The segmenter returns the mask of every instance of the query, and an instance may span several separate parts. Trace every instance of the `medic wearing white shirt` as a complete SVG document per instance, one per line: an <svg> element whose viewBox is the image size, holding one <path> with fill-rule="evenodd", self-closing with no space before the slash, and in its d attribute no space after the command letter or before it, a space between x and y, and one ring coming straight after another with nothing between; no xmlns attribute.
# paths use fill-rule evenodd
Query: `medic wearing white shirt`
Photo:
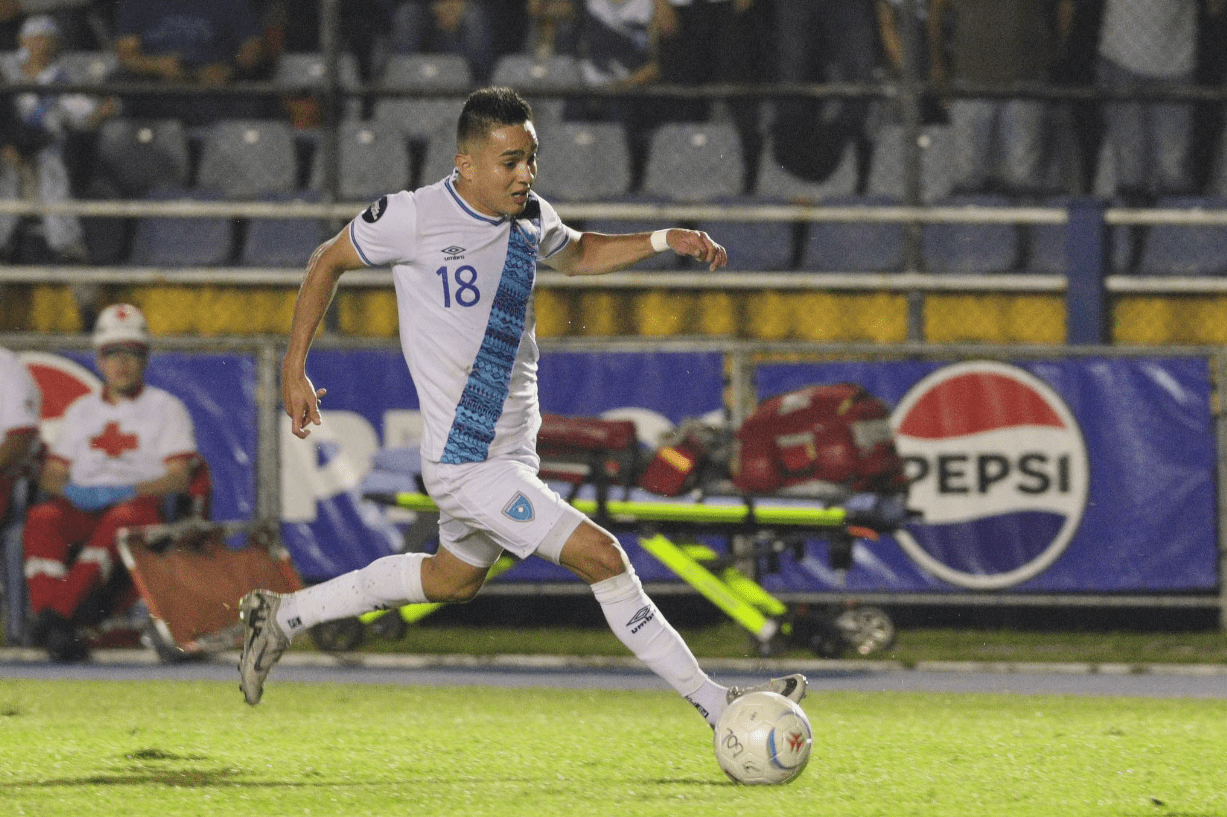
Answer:
<svg viewBox="0 0 1227 817"><path fill-rule="evenodd" d="M623 643L713 724L737 692L714 682L701 669L686 644L649 600L616 538L585 517L539 479L535 441L540 422L536 374L538 354L530 304L538 261L571 275L611 273L666 249L704 262L713 270L727 263L726 251L703 232L679 229L624 235L581 233L563 225L552 207L530 190L537 171L538 144L530 106L511 88L485 88L470 94L458 120L456 169L450 178L418 190L383 197L313 254L298 296L282 372L283 402L297 436L305 438L319 421L318 392L305 374L309 347L344 271L372 265L391 265L397 294L401 341L425 420L422 479L440 511L438 552L395 555L291 595L255 590L239 603L246 634L239 669L246 702L258 704L269 671L295 635L320 622L415 602L458 602L471 600L504 550L524 559L533 554L567 568L590 585L610 627ZM768 686L799 701L806 688L800 675L768 682Z"/></svg>
<svg viewBox="0 0 1227 817"><path fill-rule="evenodd" d="M88 658L88 648L78 630L112 613L124 611L137 598L118 556L114 533L121 527L163 522L163 497L187 491L197 456L193 426L185 404L169 393L143 382L150 349L146 318L133 305L119 304L106 308L98 318L92 339L104 385L102 393L85 395L69 405L40 477L40 487L52 497L29 511L24 534L26 578L34 621L31 634L36 646L44 647L55 661L76 661Z"/></svg>

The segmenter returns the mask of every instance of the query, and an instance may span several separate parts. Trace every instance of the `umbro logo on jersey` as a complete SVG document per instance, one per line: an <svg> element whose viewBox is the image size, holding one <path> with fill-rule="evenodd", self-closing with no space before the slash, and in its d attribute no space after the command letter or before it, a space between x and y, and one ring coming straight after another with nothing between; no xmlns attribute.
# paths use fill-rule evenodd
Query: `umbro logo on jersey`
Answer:
<svg viewBox="0 0 1227 817"><path fill-rule="evenodd" d="M504 508L502 513L509 518L515 521L522 522L531 522L535 517L535 513L532 505L529 499L522 493L517 493Z"/></svg>
<svg viewBox="0 0 1227 817"><path fill-rule="evenodd" d="M466 252L466 248L460 247L455 245L451 245L441 250L445 255L445 260L454 260L465 257L462 254Z"/></svg>
<svg viewBox="0 0 1227 817"><path fill-rule="evenodd" d="M387 196L383 196L377 201L370 205L362 214L362 219L369 223L374 223L386 212L387 206Z"/></svg>

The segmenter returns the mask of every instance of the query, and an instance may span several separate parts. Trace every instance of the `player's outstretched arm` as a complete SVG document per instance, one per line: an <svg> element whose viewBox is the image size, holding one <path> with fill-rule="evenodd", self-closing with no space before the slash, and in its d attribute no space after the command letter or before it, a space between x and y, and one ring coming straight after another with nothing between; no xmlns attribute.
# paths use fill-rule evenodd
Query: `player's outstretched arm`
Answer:
<svg viewBox="0 0 1227 817"><path fill-rule="evenodd" d="M312 253L295 305L287 350L281 368L283 407L292 422L292 431L297 437L306 438L310 433L309 425L320 425L319 402L327 390L315 388L306 374L306 359L312 341L335 294L340 277L345 271L365 266L349 238L347 227Z"/></svg>
<svg viewBox="0 0 1227 817"><path fill-rule="evenodd" d="M569 275L599 275L623 269L662 251L669 251L694 258L709 265L711 272L727 264L727 252L705 232L678 228L658 232L615 235L589 232L582 233L578 241L574 241L546 262L555 268Z"/></svg>

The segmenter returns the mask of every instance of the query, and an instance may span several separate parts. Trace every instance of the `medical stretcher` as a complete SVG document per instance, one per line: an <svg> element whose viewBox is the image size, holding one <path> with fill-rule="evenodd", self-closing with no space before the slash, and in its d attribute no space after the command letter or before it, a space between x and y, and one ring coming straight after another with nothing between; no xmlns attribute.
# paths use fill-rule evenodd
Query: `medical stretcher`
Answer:
<svg viewBox="0 0 1227 817"><path fill-rule="evenodd" d="M895 528L908 514L902 497L858 494L839 504L790 498L734 495L714 496L661 497L638 488L585 485L553 485L578 509L613 533L632 536L640 547L750 633L761 655L769 655L785 643L799 644L824 657L837 657L849 649L863 656L891 646L895 627L885 610L849 603L815 609L808 605L789 605L769 593L743 566L747 561L759 567L754 572L770 572L782 553L790 550L799 560L809 538L824 538L837 568L850 565L852 544ZM434 501L422 490L366 490L363 497L377 503L429 515L438 511ZM439 605L416 604L403 607L378 631L395 637L406 623L419 621ZM353 648L363 637L351 624L334 628L320 645L324 649ZM710 535L742 545L723 555L699 540ZM491 578L514 566L515 561L506 556L492 569ZM385 614L384 610L362 616L362 623L377 626Z"/></svg>
<svg viewBox="0 0 1227 817"><path fill-rule="evenodd" d="M164 662L177 662L242 645L243 628L238 618L237 601L251 589L262 588L288 593L303 587L288 553L280 546L274 527L246 522L214 522L196 517L171 523L120 529L117 534L118 551L149 614L139 634L140 641L153 648Z"/></svg>

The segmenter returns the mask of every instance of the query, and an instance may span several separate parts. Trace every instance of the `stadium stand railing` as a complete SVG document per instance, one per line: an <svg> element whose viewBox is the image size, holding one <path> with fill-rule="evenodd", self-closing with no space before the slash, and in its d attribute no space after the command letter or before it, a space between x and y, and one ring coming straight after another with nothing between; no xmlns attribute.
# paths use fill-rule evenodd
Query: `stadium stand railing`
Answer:
<svg viewBox="0 0 1227 817"><path fill-rule="evenodd" d="M730 272L710 274L678 262L675 269L629 271L596 279L570 279L543 269L537 308L542 335L591 335L641 332L732 335L751 339L945 343L962 341L1061 344L1075 340L1070 327L1101 326L1086 336L1113 343L1222 343L1227 338L1227 284L1219 269L1165 268L1158 275L1132 262L1154 253L1164 233L1187 228L1213 253L1227 220L1227 210L1206 206L1134 207L1099 205L1100 229L1135 239L1100 244L1093 228L1086 239L1101 249L1098 264L1086 269L1086 253L1059 252L1052 244L1069 238L1070 207L1089 200L1071 196L969 204L940 194L941 138L931 127L906 122L881 137L892 142L890 171L879 169L879 187L888 183L900 203L884 204L881 198L801 198L794 188L790 204L773 200L760 164L753 193L705 202L620 197L586 202L567 197L556 204L563 217L579 225L620 223L737 224L755 236L753 225L790 224L792 246L785 269L777 258L761 270L752 259L740 258ZM220 200L142 199L119 192L51 205L23 199L0 200L0 213L27 217L67 211L104 224L128 227L140 218L232 219L237 232L230 264L200 266L135 264L130 252L113 252L107 261L81 267L14 262L0 270L0 286L8 291L0 310L0 330L73 331L82 328L70 290L83 282L125 292L151 309L155 330L215 334L285 331L271 316L284 315L301 272L282 266L240 266L246 234L252 220L307 219L337 227L370 202L345 200L346 180L339 177L347 135L380 125L377 103L362 106L372 117L358 125L353 101L456 99L469 89L444 83L398 86L356 83L348 70L329 70L325 56L308 75L282 74L274 83L245 82L220 91L162 86L161 91L265 96L314 95L321 99L322 125L295 133L295 185L280 184L272 201L255 192ZM819 225L900 225L902 262L882 272L825 262L821 272L806 265L805 243ZM1018 234L1015 260L988 276L976 265L941 270L926 257L926 237L954 224L984 229L1010 224ZM346 275L333 330L379 336L396 332L389 279L377 270ZM900 87L884 83L867 85L652 87L633 94L665 98L793 95L896 98ZM243 291L259 291L276 304L266 325L227 322L228 306ZM633 92L544 84L530 89L535 100L625 96ZM411 183L429 182L448 162L429 163L428 148L405 137ZM1095 88L1031 88L1009 92L1087 102L1112 96ZM119 94L148 93L148 85L110 82L105 78L63 88ZM195 300L199 319L186 325L181 316L159 317L156 303L174 293L173 303ZM1199 87L1170 94L1190 102L1215 105L1227 100L1227 89ZM623 313L645 308L657 317L615 321L600 315L611 308ZM197 133L192 181L196 183L204 134ZM1002 93L1001 89L955 88L962 95ZM875 168L871 166L862 188L871 193ZM1207 187L1221 171L1217 163L1207 171ZM1071 275L1096 280L1071 287ZM842 175L834 187L845 193Z"/></svg>

